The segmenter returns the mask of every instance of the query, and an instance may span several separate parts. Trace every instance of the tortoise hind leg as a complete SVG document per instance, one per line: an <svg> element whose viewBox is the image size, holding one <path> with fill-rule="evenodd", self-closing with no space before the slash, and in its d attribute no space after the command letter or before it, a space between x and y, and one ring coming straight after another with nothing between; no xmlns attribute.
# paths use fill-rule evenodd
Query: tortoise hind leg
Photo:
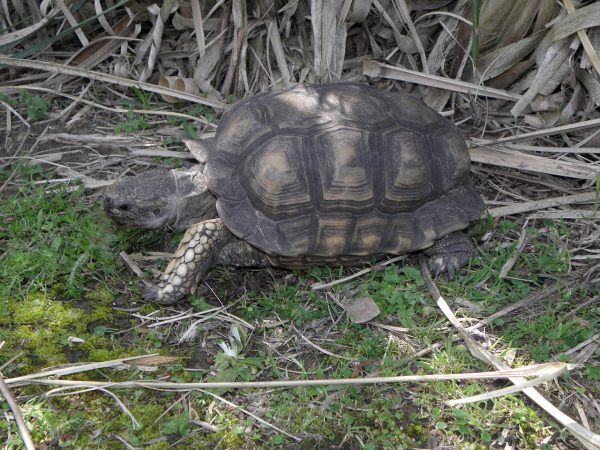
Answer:
<svg viewBox="0 0 600 450"><path fill-rule="evenodd" d="M220 219L211 219L192 225L185 233L174 255L161 278L163 280L156 286L151 286L144 290L143 297L147 300L163 304L172 304L189 294L197 282L216 261L216 255L222 247L234 239Z"/></svg>
<svg viewBox="0 0 600 450"><path fill-rule="evenodd" d="M478 255L470 240L461 232L454 232L435 241L432 246L424 250L424 254L428 257L428 265L435 277L445 270L449 280L453 279L458 269L467 264L471 257Z"/></svg>
<svg viewBox="0 0 600 450"><path fill-rule="evenodd" d="M223 247L216 257L215 264L226 266L240 267L268 267L273 265L266 253L263 252L253 247L245 241L238 239L236 239Z"/></svg>

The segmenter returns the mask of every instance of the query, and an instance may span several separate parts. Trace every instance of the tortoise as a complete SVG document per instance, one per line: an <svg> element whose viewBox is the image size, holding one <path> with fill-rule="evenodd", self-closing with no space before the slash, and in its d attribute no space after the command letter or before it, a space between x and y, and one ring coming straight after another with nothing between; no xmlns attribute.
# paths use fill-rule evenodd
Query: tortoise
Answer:
<svg viewBox="0 0 600 450"><path fill-rule="evenodd" d="M186 170L154 170L121 180L108 187L104 194L105 207L109 215L120 224L153 228L168 226L187 229L159 284L144 290L145 299L164 304L174 303L193 291L208 269L215 264L293 268L317 265L354 265L379 255L396 255L423 250L435 275L447 270L449 278L475 254L472 244L460 231L482 215L484 205L470 179L470 159L464 138L452 123L417 99L405 94L388 92L353 81L324 84L301 84L279 91L257 95L240 101L224 114L214 139L183 141L200 164Z"/></svg>

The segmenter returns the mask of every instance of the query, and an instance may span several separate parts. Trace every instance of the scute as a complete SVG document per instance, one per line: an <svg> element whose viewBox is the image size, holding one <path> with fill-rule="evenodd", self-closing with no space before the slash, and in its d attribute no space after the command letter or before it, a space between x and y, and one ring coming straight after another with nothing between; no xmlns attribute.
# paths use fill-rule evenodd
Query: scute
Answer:
<svg viewBox="0 0 600 450"><path fill-rule="evenodd" d="M385 253L379 250L385 235L386 228L390 226L391 219L378 215L373 215L357 218L352 235L352 247L357 255L369 255L375 253Z"/></svg>
<svg viewBox="0 0 600 450"><path fill-rule="evenodd" d="M462 182L468 177L470 169L470 159L464 138L455 130L442 128L435 131L428 136L429 142L429 148L434 150L431 154L431 162L434 168L435 173L439 174L439 188L443 191L450 189Z"/></svg>
<svg viewBox="0 0 600 450"><path fill-rule="evenodd" d="M379 206L381 210L391 213L402 211L414 211L422 201L426 201L437 193L435 173L428 168L428 163L431 159L427 138L422 135L403 128L396 128L382 133L383 139L383 147L385 151L385 163L383 167L383 176L381 190L383 194Z"/></svg>
<svg viewBox="0 0 600 450"><path fill-rule="evenodd" d="M253 141L257 140L262 136L272 131L272 127L269 123L269 118L267 112L255 101L243 102L225 115L219 127L218 138L216 142L217 153L224 155L238 157L244 154Z"/></svg>
<svg viewBox="0 0 600 450"><path fill-rule="evenodd" d="M345 127L322 132L312 143L315 150L315 164L319 172L320 187L319 210L324 212L337 210L341 207L356 211L374 206L374 197L371 166L371 158L368 151L367 137L359 130L350 129Z"/></svg>
<svg viewBox="0 0 600 450"><path fill-rule="evenodd" d="M342 120L348 124L357 123L362 127L379 126L383 119L380 112L387 109L385 101L375 96L365 95L364 86L351 83L338 83L346 85L341 89L331 89L331 84L315 85L307 85L301 84L280 92L272 94L269 98L261 97L257 100L269 113L271 124L281 130L286 129L302 129L306 133L313 128L338 123Z"/></svg>
<svg viewBox="0 0 600 450"><path fill-rule="evenodd" d="M388 113L394 117L399 125L416 131L426 129L429 127L444 127L453 126L435 111L425 105L419 100L409 95L393 93L383 91L368 87L369 91L375 96L383 100L387 106Z"/></svg>
<svg viewBox="0 0 600 450"><path fill-rule="evenodd" d="M308 252L312 255L321 256L339 255L344 254L344 250L346 246L347 236L354 230L354 220L350 213L344 214L334 214L321 216L317 218L317 229L313 239L313 248Z"/></svg>
<svg viewBox="0 0 600 450"><path fill-rule="evenodd" d="M301 137L293 136L277 135L264 144L249 157L244 167L244 178L247 188L247 192L252 203L269 217L283 219L296 216L298 211L311 211L311 198L309 193L307 176L300 156L303 150L303 142Z"/></svg>
<svg viewBox="0 0 600 450"><path fill-rule="evenodd" d="M316 85L299 85L277 93L261 95L240 102L224 118L215 138L217 150L208 162L205 171L209 187L218 196L217 209L220 217L234 234L274 257L300 261L353 258L381 253L400 254L429 247L438 238L466 227L469 222L480 216L484 205L469 181L470 160L464 139L454 125L416 99L404 94L385 92L355 82Z"/></svg>

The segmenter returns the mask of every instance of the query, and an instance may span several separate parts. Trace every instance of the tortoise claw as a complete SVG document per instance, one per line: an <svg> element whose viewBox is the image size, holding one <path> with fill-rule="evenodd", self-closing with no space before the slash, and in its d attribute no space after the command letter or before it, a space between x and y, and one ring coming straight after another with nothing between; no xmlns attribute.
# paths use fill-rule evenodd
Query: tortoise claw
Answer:
<svg viewBox="0 0 600 450"><path fill-rule="evenodd" d="M184 294L181 292L174 292L173 288L168 286L165 288L162 283L157 286L150 284L142 291L142 296L144 300L164 305L168 305L176 303L184 297Z"/></svg>
<svg viewBox="0 0 600 450"><path fill-rule="evenodd" d="M477 254L470 241L461 233L455 232L434 242L434 245L423 252L429 257L428 266L434 277L438 276L445 271L447 275L448 280L453 280L460 268L468 264L470 258Z"/></svg>
<svg viewBox="0 0 600 450"><path fill-rule="evenodd" d="M142 293L142 297L147 301L151 301L155 302L159 300L160 298L160 290L157 286L153 285L149 285L144 289Z"/></svg>
<svg viewBox="0 0 600 450"><path fill-rule="evenodd" d="M429 263L428 265L433 274L433 278L437 278L441 273L446 272L448 280L450 281L454 279L459 268L468 260L468 256L452 254L445 254L443 255L437 255L429 259Z"/></svg>
<svg viewBox="0 0 600 450"><path fill-rule="evenodd" d="M444 255L437 255L430 258L428 265L429 269L433 274L434 279L438 277L442 273L446 267L446 263Z"/></svg>

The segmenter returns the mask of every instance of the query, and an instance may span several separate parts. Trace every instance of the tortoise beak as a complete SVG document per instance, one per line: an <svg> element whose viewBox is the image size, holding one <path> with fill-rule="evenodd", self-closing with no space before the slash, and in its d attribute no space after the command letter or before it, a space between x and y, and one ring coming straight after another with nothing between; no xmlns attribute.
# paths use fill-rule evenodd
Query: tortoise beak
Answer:
<svg viewBox="0 0 600 450"><path fill-rule="evenodd" d="M102 198L104 205L105 212L116 222L122 224L128 224L129 221L127 219L131 213L131 212L134 207L133 201L126 198L114 197L107 193L105 193Z"/></svg>

